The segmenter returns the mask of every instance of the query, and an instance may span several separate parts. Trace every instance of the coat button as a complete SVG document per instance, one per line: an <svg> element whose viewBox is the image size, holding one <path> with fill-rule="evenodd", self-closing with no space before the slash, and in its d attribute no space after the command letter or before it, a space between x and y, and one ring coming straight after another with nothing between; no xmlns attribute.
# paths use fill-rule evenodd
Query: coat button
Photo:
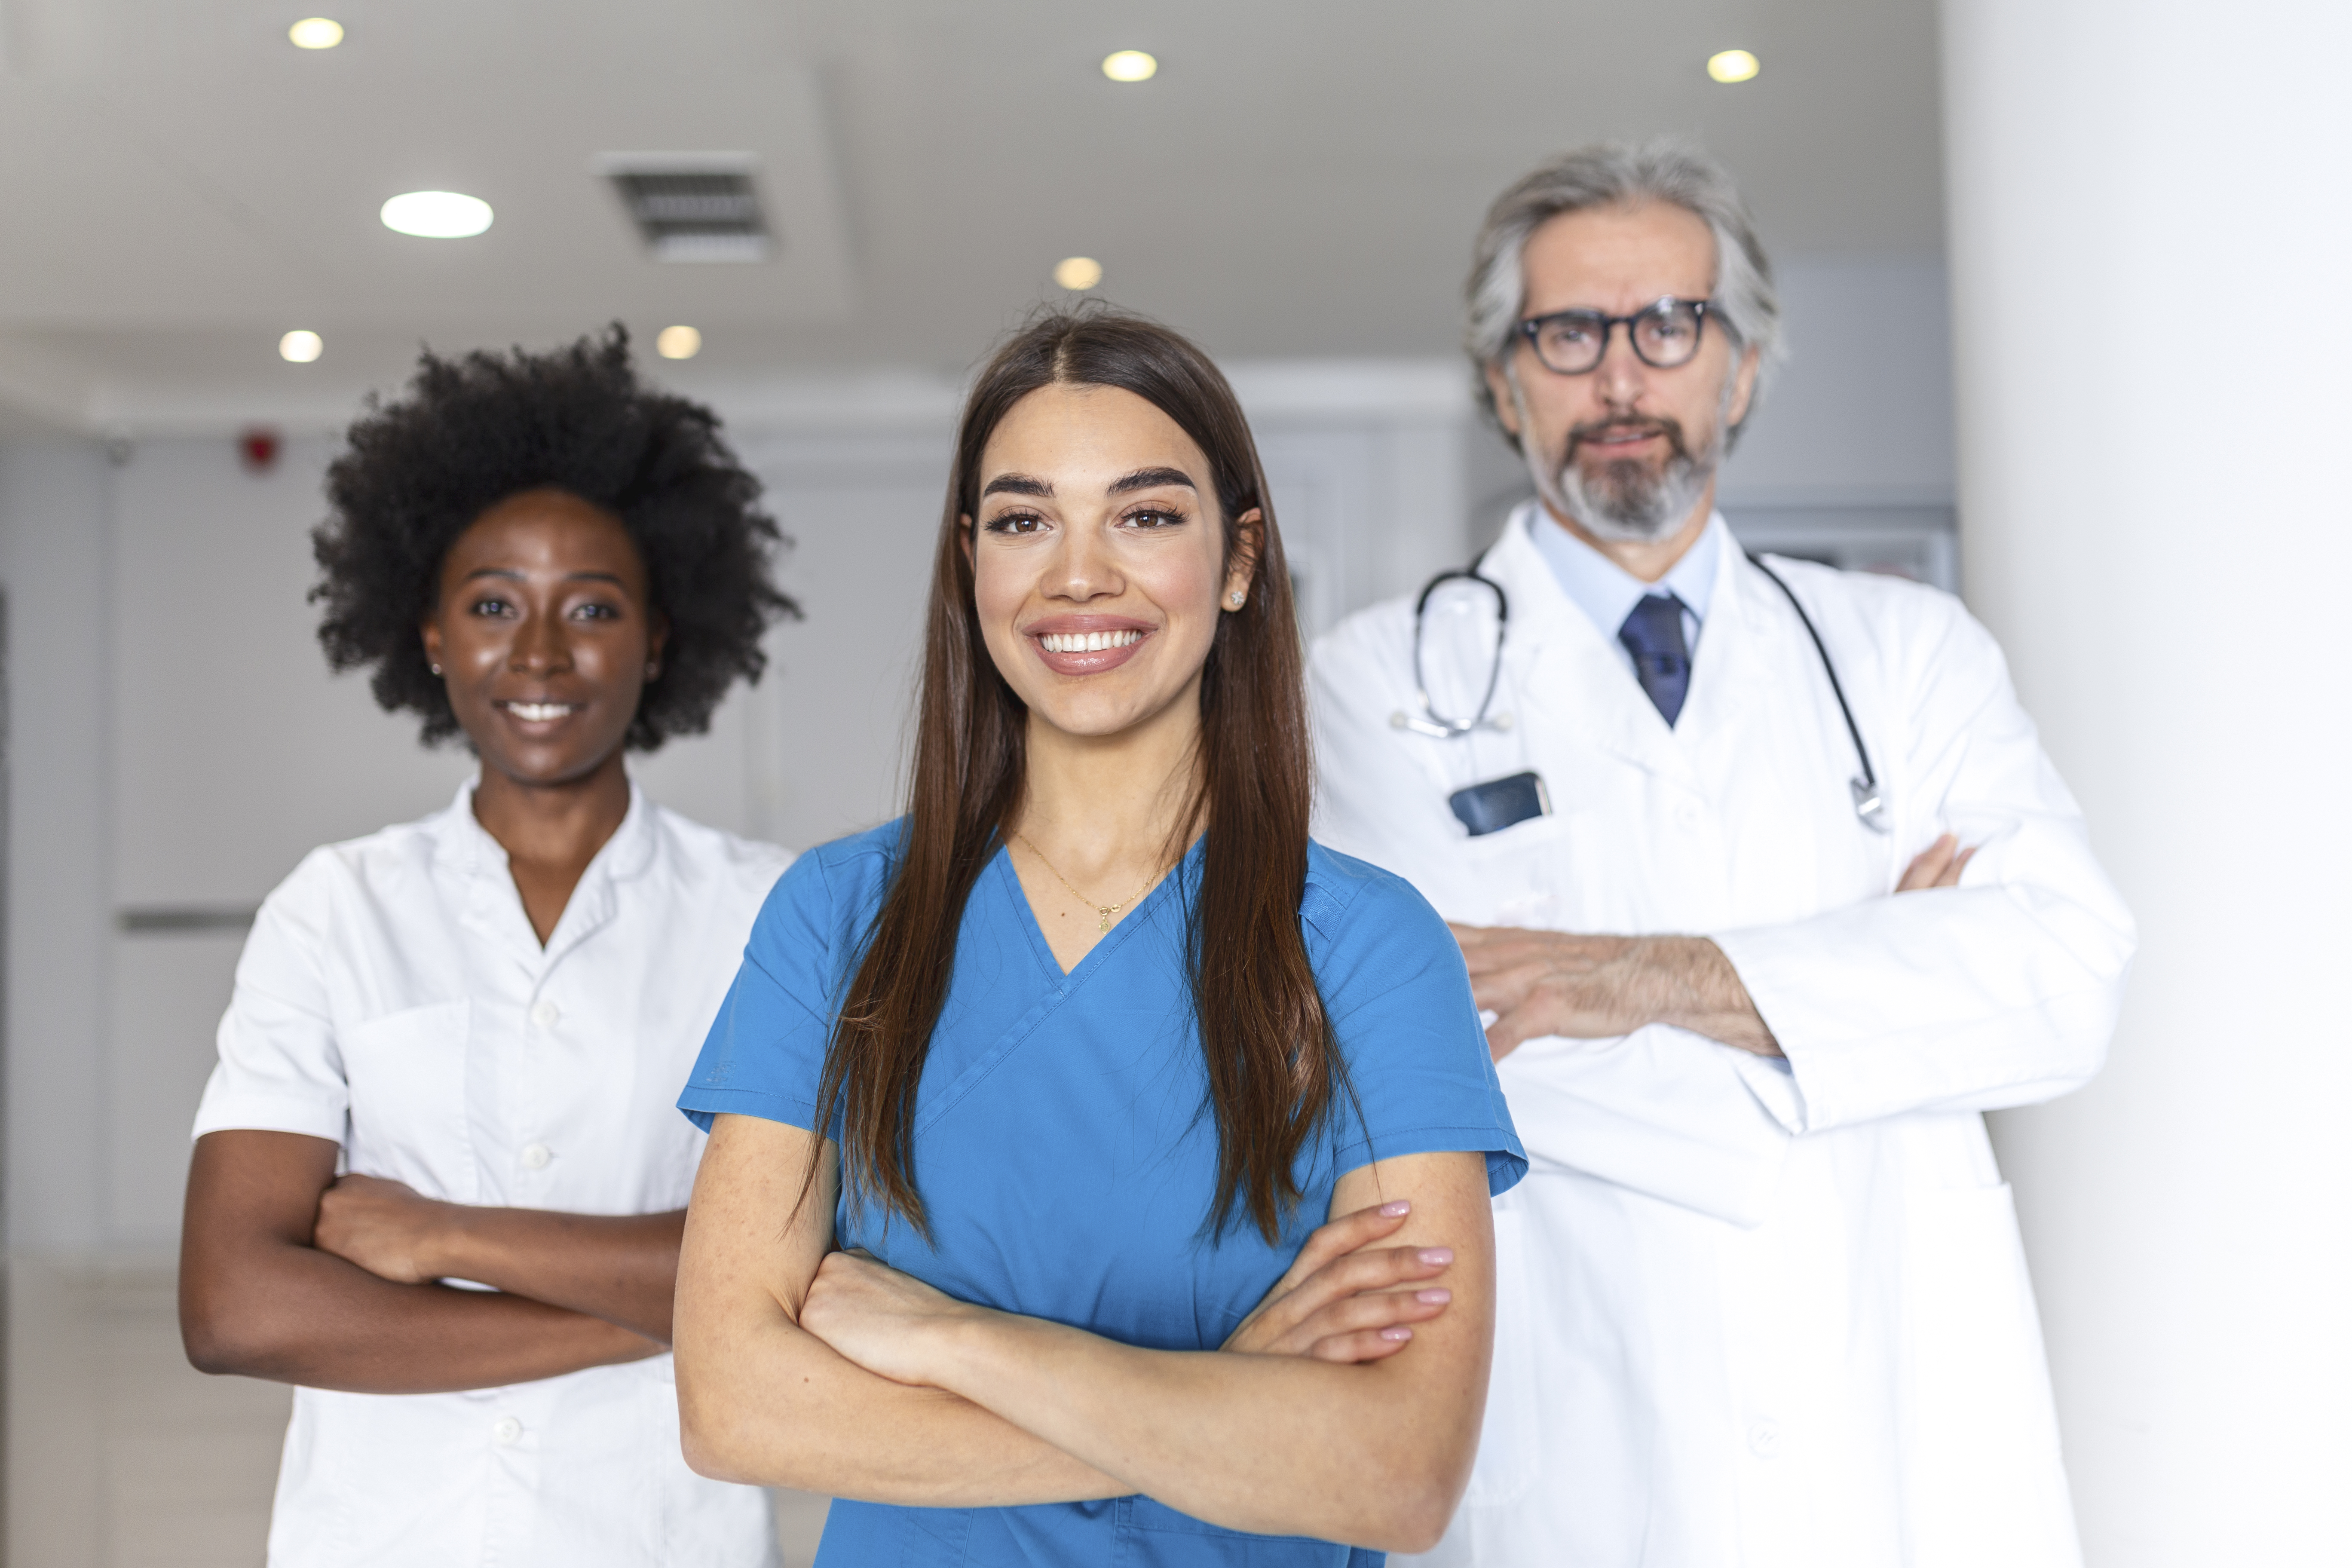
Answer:
<svg viewBox="0 0 2352 1568"><path fill-rule="evenodd" d="M520 1155L521 1163L527 1169L534 1171L544 1169L550 1163L552 1157L551 1149L542 1142L533 1142L523 1149Z"/></svg>
<svg viewBox="0 0 2352 1568"><path fill-rule="evenodd" d="M523 1432L522 1423L515 1417L508 1416L499 1420L492 1426L491 1433L494 1442L500 1447L511 1447L519 1441Z"/></svg>
<svg viewBox="0 0 2352 1568"><path fill-rule="evenodd" d="M562 1009L551 999L541 999L534 1004L530 1011L530 1021L537 1026L542 1029L551 1028L562 1016Z"/></svg>
<svg viewBox="0 0 2352 1568"><path fill-rule="evenodd" d="M1780 1431L1775 1423L1768 1420L1760 1420L1751 1424L1748 1431L1748 1445L1752 1454L1760 1458L1769 1459L1776 1458L1781 1450L1782 1439Z"/></svg>

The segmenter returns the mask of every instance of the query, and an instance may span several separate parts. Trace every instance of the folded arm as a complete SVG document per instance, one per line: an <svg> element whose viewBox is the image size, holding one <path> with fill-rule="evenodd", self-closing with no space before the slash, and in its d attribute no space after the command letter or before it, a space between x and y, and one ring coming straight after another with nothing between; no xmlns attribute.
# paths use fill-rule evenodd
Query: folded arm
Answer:
<svg viewBox="0 0 2352 1568"><path fill-rule="evenodd" d="M1314 1535L1393 1549L1425 1549L1442 1531L1466 1480L1484 1400L1492 1322L1492 1241L1483 1161L1476 1155L1412 1155L1349 1174L1334 1197L1335 1213L1402 1198L1412 1205L1394 1232L1401 1256L1444 1258L1451 1303L1417 1320L1408 1352L1349 1365L1308 1354L1146 1352L1070 1329L955 1302L906 1276L849 1255L824 1256L835 1169L827 1145L824 1185L788 1228L810 1134L766 1123L721 1117L702 1169L681 1271L678 1380L688 1459L706 1473L892 1502L933 1506L1010 1504L1145 1493L1194 1516L1248 1531Z"/></svg>
<svg viewBox="0 0 2352 1568"><path fill-rule="evenodd" d="M1785 924L1712 932L1790 1059L1797 1095L1774 1110L1796 1131L1811 1131L1921 1110L1990 1110L2040 1101L2080 1086L2102 1066L2137 939L2132 918L2094 857L2084 823L2010 686L2004 663L1987 632L1954 606L1936 636L1919 635L1895 650L1892 688L1914 715L1896 772L1911 819L1976 848L1965 878L1898 897L1874 899Z"/></svg>
<svg viewBox="0 0 2352 1568"><path fill-rule="evenodd" d="M399 1182L351 1174L337 1180L321 1197L314 1245L388 1280L420 1284L446 1279L471 1281L601 1319L664 1344L670 1339L677 1260L685 1217L683 1210L638 1215L606 1215L455 1204L426 1198Z"/></svg>
<svg viewBox="0 0 2352 1568"><path fill-rule="evenodd" d="M813 1133L756 1118L722 1114L716 1119L688 1211L677 1290L677 1372L684 1453L694 1469L714 1478L873 1501L945 1507L994 1506L1115 1497L1133 1489L969 1401L943 1390L897 1384L853 1363L800 1326L802 1305L833 1243L833 1216L838 1191L838 1151L825 1142L814 1187L802 1198Z"/></svg>
<svg viewBox="0 0 2352 1568"><path fill-rule="evenodd" d="M651 1356L662 1348L654 1340L597 1317L519 1296L388 1279L317 1246L321 1198L332 1183L337 1143L299 1133L224 1130L197 1140L190 1173L180 1273L180 1318L185 1350L197 1368L352 1392L425 1393L497 1386Z"/></svg>

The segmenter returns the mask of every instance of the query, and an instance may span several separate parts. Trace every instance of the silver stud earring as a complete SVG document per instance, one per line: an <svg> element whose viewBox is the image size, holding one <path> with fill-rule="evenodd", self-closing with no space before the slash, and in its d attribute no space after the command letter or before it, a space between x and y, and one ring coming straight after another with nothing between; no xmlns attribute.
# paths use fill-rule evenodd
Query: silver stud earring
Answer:
<svg viewBox="0 0 2352 1568"><path fill-rule="evenodd" d="M443 675L443 668L436 663L429 666L431 673L436 677Z"/></svg>
<svg viewBox="0 0 2352 1568"><path fill-rule="evenodd" d="M1238 591L1230 595L1230 602L1234 608L1240 608L1245 602L1245 595Z"/></svg>

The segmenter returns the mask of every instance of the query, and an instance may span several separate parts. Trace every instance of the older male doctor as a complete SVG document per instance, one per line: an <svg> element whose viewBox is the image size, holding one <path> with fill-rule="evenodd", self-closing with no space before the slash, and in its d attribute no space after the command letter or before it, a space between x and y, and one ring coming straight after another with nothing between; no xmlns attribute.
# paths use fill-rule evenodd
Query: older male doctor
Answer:
<svg viewBox="0 0 2352 1568"><path fill-rule="evenodd" d="M2135 935L1987 633L1948 595L1905 582L1746 554L1713 505L1717 472L1777 347L1778 309L1765 259L1727 175L1696 153L1659 144L1591 148L1538 169L1496 201L1476 248L1468 339L1496 421L1525 457L1537 491L1469 575L1351 617L1316 647L1320 838L1407 876L1455 923L1532 1174L1496 1205L1501 1319L1485 1436L1468 1499L1434 1559L1490 1568L2053 1568L2079 1562L2040 1338L2013 1212L1979 1113L2064 1094L2097 1071L2112 1029Z"/></svg>

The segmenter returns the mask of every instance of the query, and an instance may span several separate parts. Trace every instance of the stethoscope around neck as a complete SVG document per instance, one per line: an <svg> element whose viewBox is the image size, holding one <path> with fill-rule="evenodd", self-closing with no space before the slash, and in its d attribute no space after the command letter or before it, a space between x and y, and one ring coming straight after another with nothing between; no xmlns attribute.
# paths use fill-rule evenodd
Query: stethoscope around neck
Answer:
<svg viewBox="0 0 2352 1568"><path fill-rule="evenodd" d="M1413 615L1413 675L1420 716L1399 710L1391 715L1391 727L1435 739L1458 740L1480 730L1508 731L1513 725L1511 715L1488 713L1498 686L1508 620L1508 599L1504 588L1475 566L1443 571L1429 580L1416 599ZM1486 685L1475 710L1467 720L1438 715L1430 698L1423 664L1423 631L1430 600L1442 587L1451 582L1464 582L1492 595L1496 616L1495 647ZM1833 664L1814 623L1789 584L1751 551L1745 558L1778 587L1794 610L1813 646L1856 752L1861 773L1848 782L1853 810L1864 826L1881 834L1891 831L1887 800Z"/></svg>

